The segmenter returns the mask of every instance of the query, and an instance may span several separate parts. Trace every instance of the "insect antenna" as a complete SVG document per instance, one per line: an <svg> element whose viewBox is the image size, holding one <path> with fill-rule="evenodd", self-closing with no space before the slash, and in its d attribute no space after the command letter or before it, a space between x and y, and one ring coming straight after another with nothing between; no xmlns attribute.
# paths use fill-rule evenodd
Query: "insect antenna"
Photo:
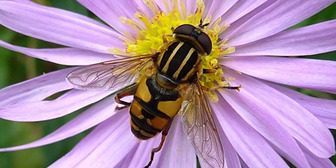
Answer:
<svg viewBox="0 0 336 168"><path fill-rule="evenodd" d="M202 20L201 18L200 23L198 26L202 29L203 29L211 23L203 23L203 18Z"/></svg>

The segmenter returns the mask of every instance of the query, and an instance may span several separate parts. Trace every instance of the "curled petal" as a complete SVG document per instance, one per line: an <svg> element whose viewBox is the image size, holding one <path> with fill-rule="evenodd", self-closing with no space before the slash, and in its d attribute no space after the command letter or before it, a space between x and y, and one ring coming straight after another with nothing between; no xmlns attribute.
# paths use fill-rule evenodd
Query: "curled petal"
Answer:
<svg viewBox="0 0 336 168"><path fill-rule="evenodd" d="M46 145L63 140L64 139L71 137L84 131L100 123L105 120L114 115L116 111L115 112L116 105L114 102L114 98L109 98L95 105L84 112L80 114L75 118L61 127L45 137L42 138L31 143L14 147L4 148L0 148L0 152L7 152L28 149L38 147ZM126 113L125 109L123 112Z"/></svg>
<svg viewBox="0 0 336 168"><path fill-rule="evenodd" d="M0 1L0 24L23 34L43 40L67 46L105 53L109 53L112 48L123 48L122 37L117 33L108 27L92 19L70 12L59 9L42 6L34 3L22 3L11 1Z"/></svg>
<svg viewBox="0 0 336 168"><path fill-rule="evenodd" d="M336 65L335 61L331 61L310 59L290 58L270 57L227 57L221 61L221 64L243 73L259 78L282 84L300 87L314 89L334 93L336 93L336 79L334 78L336 75Z"/></svg>
<svg viewBox="0 0 336 168"><path fill-rule="evenodd" d="M0 46L29 56L51 62L64 65L88 65L115 59L112 55L99 53L85 50L73 48L68 48L46 49L37 49L21 47L13 45L10 44L0 40Z"/></svg>
<svg viewBox="0 0 336 168"><path fill-rule="evenodd" d="M222 39L228 39L229 46L237 46L245 44L256 41L275 34L280 32L296 24L313 15L317 13L324 8L335 2L335 0L293 0L289 1L283 0L277 1L270 1L271 4L249 18L245 21L239 24L229 27L228 31L222 35Z"/></svg>
<svg viewBox="0 0 336 168"><path fill-rule="evenodd" d="M75 69L73 68L69 68L61 70L45 74L35 78L10 86L0 90L0 106L4 107L3 106L11 104L28 102L39 101L44 99L56 93L73 88L72 86L65 81L66 76Z"/></svg>
<svg viewBox="0 0 336 168"><path fill-rule="evenodd" d="M130 130L129 118L129 114L125 110L118 113L114 116L107 120L102 123L96 128L87 136L79 143L68 153L50 166L51 168L68 167L93 167L106 168L115 167L122 159L126 157L129 152L133 150L139 142L132 134Z"/></svg>
<svg viewBox="0 0 336 168"><path fill-rule="evenodd" d="M236 52L230 56L244 56L265 55L288 56L312 55L317 54L324 53L336 50L336 38L329 38L332 37L336 37L336 20L329 21L309 26L292 30L285 31L270 37L248 44L236 47Z"/></svg>

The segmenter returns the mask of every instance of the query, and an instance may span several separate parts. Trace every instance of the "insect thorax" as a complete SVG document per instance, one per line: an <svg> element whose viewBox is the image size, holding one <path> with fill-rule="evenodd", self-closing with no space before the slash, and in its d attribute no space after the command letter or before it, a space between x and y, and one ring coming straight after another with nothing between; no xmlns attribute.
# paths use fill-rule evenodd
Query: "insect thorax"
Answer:
<svg viewBox="0 0 336 168"><path fill-rule="evenodd" d="M188 42L177 41L168 46L168 47L164 52L160 54L157 62L158 72L161 75L172 81L173 83L178 84L182 82L190 81L194 76L197 70L197 65L200 60L199 54L197 50L195 49L193 45Z"/></svg>

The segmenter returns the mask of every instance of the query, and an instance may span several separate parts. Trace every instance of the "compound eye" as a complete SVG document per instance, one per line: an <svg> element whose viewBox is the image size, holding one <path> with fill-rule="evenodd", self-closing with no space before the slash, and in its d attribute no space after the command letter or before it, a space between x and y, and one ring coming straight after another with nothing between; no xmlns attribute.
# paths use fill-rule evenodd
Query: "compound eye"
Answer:
<svg viewBox="0 0 336 168"><path fill-rule="evenodd" d="M174 30L174 34L179 35L183 35L187 36L187 37L182 37L180 36L179 38L186 41L190 41L192 43L198 43L202 49L204 51L208 54L210 54L212 49L212 44L211 40L207 34L201 31L203 30L200 29L195 27L195 26L188 24L184 24L182 25L181 25ZM190 40L193 39L195 40Z"/></svg>
<svg viewBox="0 0 336 168"><path fill-rule="evenodd" d="M198 36L197 40L203 48L205 52L209 55L211 53L212 49L212 42L210 38L206 33L202 33L202 34Z"/></svg>
<svg viewBox="0 0 336 168"><path fill-rule="evenodd" d="M195 28L193 25L186 24L182 24L184 25L181 25L174 30L175 35L176 34L191 35L193 31Z"/></svg>

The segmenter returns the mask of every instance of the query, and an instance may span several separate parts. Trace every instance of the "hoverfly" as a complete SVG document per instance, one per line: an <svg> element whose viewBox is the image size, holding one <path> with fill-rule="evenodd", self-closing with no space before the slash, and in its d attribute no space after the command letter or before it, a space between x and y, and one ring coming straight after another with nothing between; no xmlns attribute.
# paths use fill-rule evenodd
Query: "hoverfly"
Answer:
<svg viewBox="0 0 336 168"><path fill-rule="evenodd" d="M82 67L72 72L67 76L67 80L78 88L88 89L92 88L94 89L98 88L111 89L116 91L115 101L125 107L130 107L131 122L131 131L138 139L145 140L151 138L161 132L162 136L160 145L152 150L150 162L144 167L149 167L153 161L154 153L160 151L167 135L172 121L177 114L181 114L184 127L188 136L192 143L198 156L210 167L224 167L224 159L223 150L209 104L208 99L198 81L201 57L210 54L212 49L212 42L208 35L202 29L209 24L202 25L202 20L198 27L188 24L183 24L174 29L172 36L174 40L163 47L161 51L155 54L123 58ZM124 96L134 95L133 102L126 102L121 100ZM147 69L153 69L146 75L139 75ZM238 89L238 87L224 87L230 89ZM125 83L129 85L125 87L120 86Z"/></svg>

